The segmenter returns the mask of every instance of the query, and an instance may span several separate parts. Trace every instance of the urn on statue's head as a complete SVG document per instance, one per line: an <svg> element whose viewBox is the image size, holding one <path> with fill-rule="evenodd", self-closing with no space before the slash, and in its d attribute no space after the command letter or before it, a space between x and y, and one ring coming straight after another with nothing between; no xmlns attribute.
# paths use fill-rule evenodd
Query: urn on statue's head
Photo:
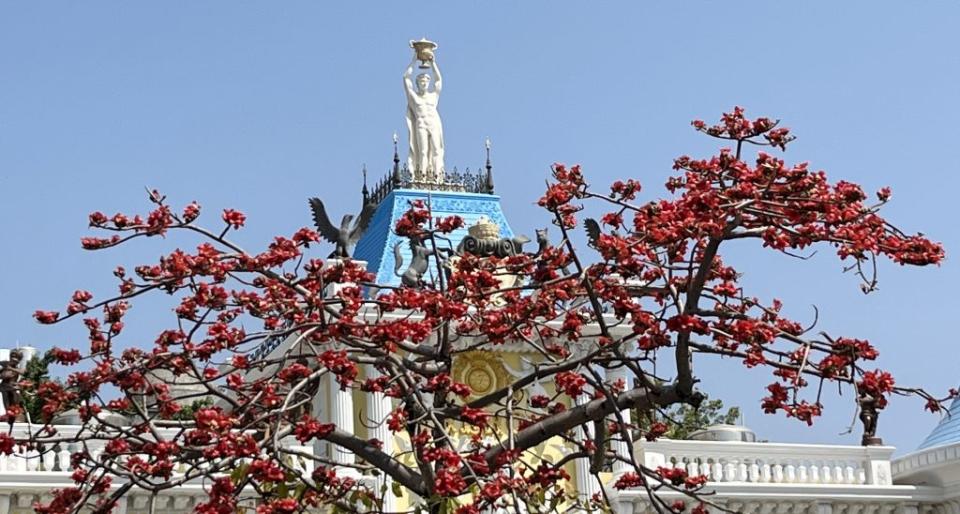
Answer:
<svg viewBox="0 0 960 514"><path fill-rule="evenodd" d="M420 68L425 69L431 68L430 67L429 63L434 60L434 52L437 47L437 44L424 38L418 41L410 40L410 47L414 49L417 59L421 61Z"/></svg>

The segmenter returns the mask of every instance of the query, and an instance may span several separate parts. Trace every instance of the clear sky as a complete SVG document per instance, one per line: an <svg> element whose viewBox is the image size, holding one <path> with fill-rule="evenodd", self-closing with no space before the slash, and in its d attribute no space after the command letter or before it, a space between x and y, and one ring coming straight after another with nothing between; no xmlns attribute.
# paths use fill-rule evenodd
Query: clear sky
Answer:
<svg viewBox="0 0 960 514"><path fill-rule="evenodd" d="M895 195L887 214L907 230L919 230L945 243L949 258L941 268L906 269L884 262L879 292L865 297L828 249L803 263L743 244L730 255L756 296L782 298L793 316L810 320L814 304L820 309L820 327L832 333L869 338L882 350L880 365L894 370L899 382L944 391L960 382L956 305L960 273L952 256L960 248L956 119L960 118L960 5L956 2L381 2L2 2L0 9L0 307L5 344L84 346L81 327L38 327L29 316L37 308L61 308L76 287L103 294L113 291L112 266L144 263L188 240L151 240L127 250L91 253L79 250L88 213L144 210L144 186L161 189L178 206L198 199L209 217L225 207L239 207L250 219L240 241L253 249L309 223L306 196L320 195L335 214L359 209L361 165L377 177L390 167L392 132L405 136L401 74L411 55L407 40L426 36L436 41L445 87L440 108L445 127L447 165L474 168L483 162L483 137L492 138L497 187L515 232L531 233L548 222L535 205L551 162L581 163L595 185L631 176L645 184L646 199L660 194L674 156L706 156L716 147L689 127L691 118L714 119L734 105L746 106L749 114L779 117L799 136L785 156L874 189L890 185ZM758 402L770 374L729 361L699 367L707 391L745 409L746 421L763 439L857 443L855 435L838 436L854 417L851 398L828 391L826 416L812 428L761 413ZM880 435L904 451L914 448L938 420L916 400L899 400L879 419ZM131 314L127 344L143 344L169 316L165 299L137 302Z"/></svg>

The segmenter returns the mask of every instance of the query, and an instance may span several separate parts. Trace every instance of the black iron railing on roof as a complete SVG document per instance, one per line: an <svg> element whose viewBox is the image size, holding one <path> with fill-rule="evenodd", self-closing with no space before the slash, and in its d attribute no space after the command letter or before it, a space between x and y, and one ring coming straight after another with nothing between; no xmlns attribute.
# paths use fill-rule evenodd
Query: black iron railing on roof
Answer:
<svg viewBox="0 0 960 514"><path fill-rule="evenodd" d="M394 150L393 168L370 189L367 188L365 171L363 193L365 202L369 201L378 204L384 200L389 193L397 189L417 189L431 191L445 191L494 194L494 185L492 168L489 152L489 143L487 147L487 158L485 166L480 167L473 171L468 168L462 172L455 167L445 172L439 177L432 173L422 174L415 174L405 165L401 167L395 143Z"/></svg>
<svg viewBox="0 0 960 514"><path fill-rule="evenodd" d="M455 168L451 171L447 171L439 180L414 180L412 174L407 167L403 167L396 173L389 173L376 183L369 193L369 200L378 205L391 192L397 189L415 189L433 191L444 191L492 194L494 191L490 173L480 169L472 171L468 168L462 172Z"/></svg>

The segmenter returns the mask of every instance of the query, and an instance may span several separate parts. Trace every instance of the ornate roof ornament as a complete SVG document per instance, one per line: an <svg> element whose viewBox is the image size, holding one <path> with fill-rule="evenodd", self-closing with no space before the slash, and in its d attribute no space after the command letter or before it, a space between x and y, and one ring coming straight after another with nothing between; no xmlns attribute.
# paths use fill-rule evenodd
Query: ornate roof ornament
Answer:
<svg viewBox="0 0 960 514"><path fill-rule="evenodd" d="M475 224L468 228L468 234L473 237L480 240L495 240L500 238L500 229L498 224L492 222L487 216L480 216L480 217Z"/></svg>

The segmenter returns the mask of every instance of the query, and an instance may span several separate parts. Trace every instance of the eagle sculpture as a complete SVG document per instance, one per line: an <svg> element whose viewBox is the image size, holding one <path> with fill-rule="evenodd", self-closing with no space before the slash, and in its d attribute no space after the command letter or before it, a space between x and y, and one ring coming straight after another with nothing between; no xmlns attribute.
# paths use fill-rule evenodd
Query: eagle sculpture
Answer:
<svg viewBox="0 0 960 514"><path fill-rule="evenodd" d="M376 204L372 203L365 204L355 223L354 222L354 215L344 215L338 229L330 221L322 201L318 198L310 198L309 203L312 211L314 223L320 235L326 240L335 244L335 250L330 254L330 258L350 258L354 247L367 228L376 210Z"/></svg>
<svg viewBox="0 0 960 514"><path fill-rule="evenodd" d="M602 234L601 228L598 222L595 219L589 218L584 219L584 227L588 237L589 246L596 248L599 240Z"/></svg>

